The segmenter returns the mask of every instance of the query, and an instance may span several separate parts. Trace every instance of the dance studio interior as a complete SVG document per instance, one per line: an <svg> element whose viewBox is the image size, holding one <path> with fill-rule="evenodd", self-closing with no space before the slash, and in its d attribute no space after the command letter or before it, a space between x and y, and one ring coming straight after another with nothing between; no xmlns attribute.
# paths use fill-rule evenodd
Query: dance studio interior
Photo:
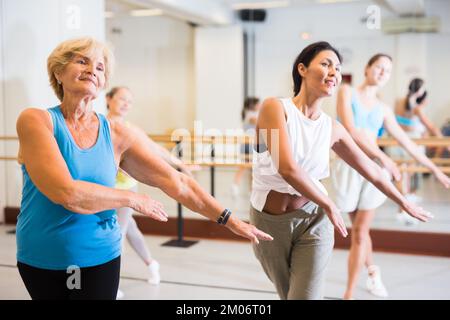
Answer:
<svg viewBox="0 0 450 320"><path fill-rule="evenodd" d="M450 300L450 62L450 0L0 0L0 300L63 299L160 300L253 300L267 306L266 300L316 299L333 300ZM56 290L56 274L65 275L66 288ZM39 274L48 274L54 284L46 286ZM93 281L87 279L89 272L98 272Z"/></svg>

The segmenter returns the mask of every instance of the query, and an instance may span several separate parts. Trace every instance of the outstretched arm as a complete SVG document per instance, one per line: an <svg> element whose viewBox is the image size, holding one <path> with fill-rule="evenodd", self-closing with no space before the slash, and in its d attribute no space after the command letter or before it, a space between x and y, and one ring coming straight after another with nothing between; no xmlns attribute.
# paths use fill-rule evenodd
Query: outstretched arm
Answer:
<svg viewBox="0 0 450 320"><path fill-rule="evenodd" d="M442 185L446 188L450 188L450 178L446 175L424 154L420 150L417 145L413 142L399 125L397 122L393 113L386 105L385 108L385 117L384 122L386 129L413 158L426 167L431 171Z"/></svg>
<svg viewBox="0 0 450 320"><path fill-rule="evenodd" d="M443 136L438 127L436 127L433 123L426 115L423 110L423 107L420 106L413 110L423 125L424 125L431 136L442 138ZM450 145L445 148L449 151L450 151ZM442 150L444 148L439 147L438 150Z"/></svg>
<svg viewBox="0 0 450 320"><path fill-rule="evenodd" d="M193 177L191 170L195 171L201 168L194 166L188 166L182 161L171 153L171 152L148 137L149 141L149 146L153 152L162 158L166 162L173 167L179 170L183 173ZM132 126L133 130L140 132L140 134L147 135L143 130L137 127Z"/></svg>
<svg viewBox="0 0 450 320"><path fill-rule="evenodd" d="M197 212L213 221L217 221L225 208L219 203L208 193L201 188L195 180L188 176L177 171L161 158L158 154L153 151L154 146L143 131L139 131L123 128L121 129L130 130L128 133L129 145L122 155L120 166L135 179L145 184L159 188L169 196L193 211ZM256 243L260 240L272 240L271 236L259 230L255 227L240 220L235 215L231 215L226 226L233 232L239 235L247 238Z"/></svg>
<svg viewBox="0 0 450 320"><path fill-rule="evenodd" d="M397 181L400 180L401 176L400 172L394 161L391 160L367 135L363 130L359 130L355 127L351 103L351 87L347 85L342 85L338 92L337 107L337 114L341 123L361 150L371 159L378 159L383 165Z"/></svg>
<svg viewBox="0 0 450 320"><path fill-rule="evenodd" d="M94 214L101 211L123 207L130 207L160 221L167 221L167 216L162 209L162 205L146 196L128 191L111 188L94 183L73 179L53 135L53 130L49 114L43 110L30 108L23 111L17 121L17 129L20 145L20 158L37 189L53 202L62 206L71 211L81 214Z"/></svg>
<svg viewBox="0 0 450 320"><path fill-rule="evenodd" d="M426 221L431 216L427 212L411 203L409 203L391 182L384 176L381 168L374 162L370 160L367 156L356 144L340 123L334 121L332 139L332 148L336 153L340 157L369 181L412 216L422 221Z"/></svg>

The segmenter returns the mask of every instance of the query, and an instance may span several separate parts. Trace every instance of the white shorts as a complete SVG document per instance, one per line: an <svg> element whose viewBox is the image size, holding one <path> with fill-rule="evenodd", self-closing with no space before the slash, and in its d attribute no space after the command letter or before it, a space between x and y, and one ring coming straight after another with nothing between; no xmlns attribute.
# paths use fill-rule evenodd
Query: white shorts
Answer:
<svg viewBox="0 0 450 320"><path fill-rule="evenodd" d="M331 172L331 176L335 197L335 203L342 212L352 212L356 210L370 210L375 209L383 204L387 198L387 196L379 190L345 162L339 158L334 161ZM390 179L390 175L386 169L382 169L387 178Z"/></svg>

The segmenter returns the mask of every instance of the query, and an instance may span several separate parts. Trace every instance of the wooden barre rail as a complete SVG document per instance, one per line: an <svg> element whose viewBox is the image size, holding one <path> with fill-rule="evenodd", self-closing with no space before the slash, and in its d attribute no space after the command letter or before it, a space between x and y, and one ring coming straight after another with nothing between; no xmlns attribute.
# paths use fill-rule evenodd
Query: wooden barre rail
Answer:
<svg viewBox="0 0 450 320"><path fill-rule="evenodd" d="M430 158L431 161L436 164L441 165L450 165L450 158ZM398 164L414 164L418 162L414 159L402 159L390 158Z"/></svg>
<svg viewBox="0 0 450 320"><path fill-rule="evenodd" d="M188 165L197 165L205 167L216 167L214 168L221 167L227 168L234 167L241 167L251 169L252 167L252 163L236 163L214 162L208 162L198 163L194 162L190 163L191 162L184 162ZM426 167L411 165L413 166L400 167L399 169L401 172L416 173L428 173L431 171ZM444 167L439 167L441 171L447 174L450 174L450 167ZM17 160L17 158L13 157L0 157L0 160Z"/></svg>
<svg viewBox="0 0 450 320"><path fill-rule="evenodd" d="M225 143L223 144L234 143L252 143L253 137L244 135L228 136L184 136L182 135L178 136L158 134L148 134L148 136L156 142L166 143L189 142L219 143ZM439 138L433 137L428 138L424 138L412 139L416 144L421 145L433 147L441 147L450 146L450 137ZM395 139L391 138L381 138L377 140L378 146L395 146L399 144ZM18 137L12 136L0 136L0 140L18 140Z"/></svg>
<svg viewBox="0 0 450 320"><path fill-rule="evenodd" d="M232 143L235 144L248 143L252 143L254 137L242 135L230 136L193 136L195 137L187 136L175 136L169 135L151 134L147 134L153 141L163 143L171 143L175 144L179 142L193 142L212 143L228 144ZM10 136L0 136L0 140L18 140L18 137Z"/></svg>
<svg viewBox="0 0 450 320"><path fill-rule="evenodd" d="M213 145L218 144L230 144L230 142L234 144L251 143L253 139L252 137L242 135L238 136L183 136L181 135L176 137L172 135L168 135L148 134L149 137L156 142L163 143L170 143L174 144L186 142L200 142ZM190 164L195 164L208 167L241 167L250 168L252 167L251 158L249 162L235 163L225 162L223 159L216 157L214 161L197 162L193 161L185 163ZM401 171L406 172L430 172L427 168L414 164L417 162L413 159L392 159L399 164L404 164L408 165L400 168ZM450 146L450 138L427 138L413 139L414 142L421 145L438 147L445 146ZM437 165L445 165L439 169L448 174L450 168L444 166L446 165L450 165L450 159L444 158L434 158L430 159ZM380 146L393 146L397 145L397 141L391 138L382 138L377 140ZM13 136L0 136L0 140L12 141L19 139ZM12 161L17 160L17 157L1 156L0 160ZM195 160L195 154L190 158ZM248 155L245 160L249 160Z"/></svg>
<svg viewBox="0 0 450 320"><path fill-rule="evenodd" d="M450 137L439 138L433 137L431 138L424 138L412 139L416 144L431 147L445 147L450 146ZM377 144L380 146L396 146L399 144L398 143L395 139L391 138L381 138L377 140Z"/></svg>

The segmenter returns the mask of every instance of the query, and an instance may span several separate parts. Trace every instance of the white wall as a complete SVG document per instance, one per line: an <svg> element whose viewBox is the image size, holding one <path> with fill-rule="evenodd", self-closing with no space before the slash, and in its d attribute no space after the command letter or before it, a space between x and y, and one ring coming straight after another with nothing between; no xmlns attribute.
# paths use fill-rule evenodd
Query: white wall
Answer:
<svg viewBox="0 0 450 320"><path fill-rule="evenodd" d="M441 17L441 32L438 34L430 34L426 36L426 50L427 72L425 79L428 83L428 87L430 100L430 108L426 111L437 124L441 124L450 118L450 94L448 76L450 73L450 64L448 61L450 57L450 1L442 0L436 0L432 1L428 0L426 3L426 9L429 14Z"/></svg>
<svg viewBox="0 0 450 320"><path fill-rule="evenodd" d="M3 87L2 83L4 78L3 73L3 10L3 1L0 1L0 136L5 136L5 132L6 122L4 112ZM5 161L0 160L0 224L4 219L3 209L6 204L6 192L7 188L6 173L6 165ZM0 157L5 156L5 142L0 139Z"/></svg>
<svg viewBox="0 0 450 320"><path fill-rule="evenodd" d="M193 127L194 111L194 86L193 63L194 59L193 42L193 28L184 22L160 16L161 17L119 17L106 20L106 39L113 45L116 58L116 69L111 86L126 86L130 88L134 97L134 106L129 115L129 120L143 128L146 132L163 134L168 133L169 129L182 128L189 128ZM120 29L120 33L112 31Z"/></svg>
<svg viewBox="0 0 450 320"><path fill-rule="evenodd" d="M0 135L17 136L15 126L17 117L24 108L32 106L40 108L46 108L59 104L49 85L46 67L46 59L55 46L65 39L83 35L93 36L100 40L104 40L104 0L41 0L37 1L21 0L1 0L1 29L0 48L2 48L2 59L0 63L0 84L3 91L3 98L0 102L0 108L4 118ZM6 166L6 177L2 180L2 189L4 184L8 186L6 196L2 197L0 205L0 221L3 221L3 206L20 206L21 182L21 170L15 161L1 162L2 171ZM14 141L6 143L5 155L13 157L17 155L18 143ZM100 98L99 105L104 105Z"/></svg>
<svg viewBox="0 0 450 320"><path fill-rule="evenodd" d="M244 98L243 85L243 32L241 26L234 26L230 27L208 27L196 28L195 41L196 110L196 120L202 121L204 130L213 128L221 130L240 128L241 126L240 114Z"/></svg>

